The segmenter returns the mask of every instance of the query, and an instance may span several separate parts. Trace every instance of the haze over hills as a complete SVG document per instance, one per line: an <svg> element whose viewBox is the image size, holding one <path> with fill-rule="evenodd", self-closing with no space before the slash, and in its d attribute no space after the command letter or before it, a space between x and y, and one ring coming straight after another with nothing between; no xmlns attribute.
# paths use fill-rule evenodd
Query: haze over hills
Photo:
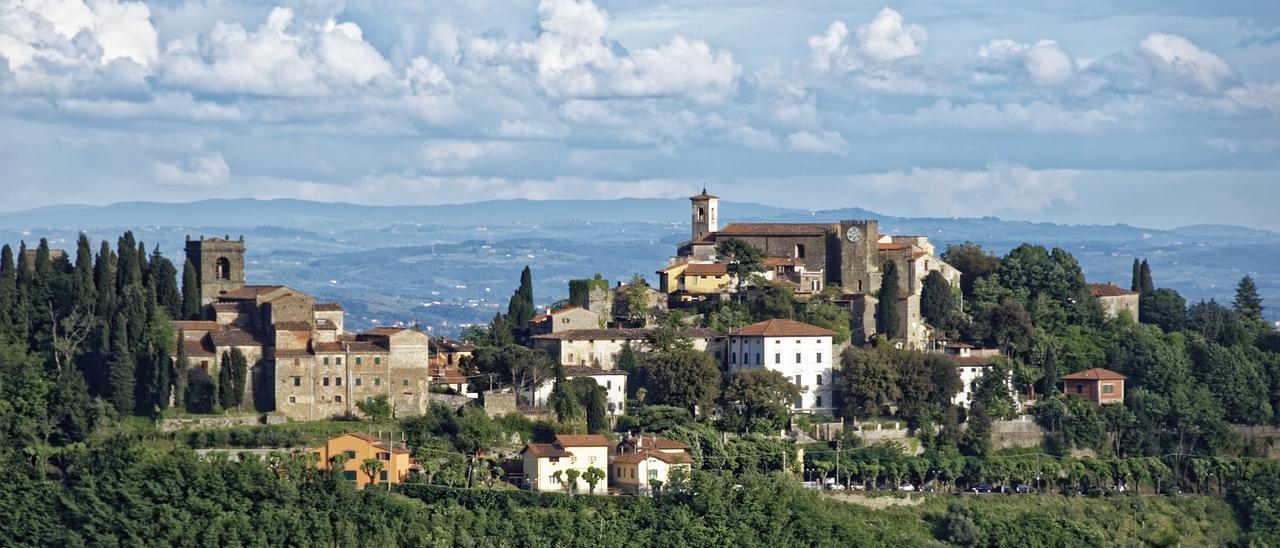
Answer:
<svg viewBox="0 0 1280 548"><path fill-rule="evenodd" d="M638 273L652 277L674 252L674 244L688 238L688 202L683 199L553 200L507 200L432 206L371 206L291 200L234 199L184 203L130 202L101 206L67 205L0 214L0 240L13 244L48 237L54 247L70 248L82 229L95 238L113 238L127 228L149 245L157 245L169 256L180 257L184 238L205 235L245 235L248 245L247 273L251 283L282 283L346 304L354 326L414 319L452 333L462 324L488 320L504 307L524 264L533 267L537 302L546 305L567 295L567 280L599 273L616 283ZM1237 226L1199 225L1161 231L1127 225L1066 225L985 218L914 218L883 216L857 207L813 212L748 203L721 202L722 222L822 222L853 218L877 218L885 233L926 235L939 246L973 240L999 255L1024 242L1061 247L1076 255L1090 281L1128 285L1133 258L1149 259L1158 285L1177 289L1191 301L1213 298L1229 303L1236 283L1245 272L1253 274L1266 301L1280 304L1280 233Z"/></svg>

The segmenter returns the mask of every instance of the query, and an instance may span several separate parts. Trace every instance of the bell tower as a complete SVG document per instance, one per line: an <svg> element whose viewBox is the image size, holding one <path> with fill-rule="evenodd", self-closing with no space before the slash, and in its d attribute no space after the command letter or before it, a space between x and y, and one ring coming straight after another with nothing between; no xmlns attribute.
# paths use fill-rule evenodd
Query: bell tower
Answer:
<svg viewBox="0 0 1280 548"><path fill-rule="evenodd" d="M199 240L192 240L188 235L185 247L186 255L195 268L202 306L218 301L219 295L245 286L244 263L244 252L245 248L243 236L238 240L232 240L228 236L221 239L215 237L207 239L201 236Z"/></svg>
<svg viewBox="0 0 1280 548"><path fill-rule="evenodd" d="M691 217L692 239L697 240L709 233L718 231L718 197L707 193L705 186L701 193L690 197L691 203Z"/></svg>

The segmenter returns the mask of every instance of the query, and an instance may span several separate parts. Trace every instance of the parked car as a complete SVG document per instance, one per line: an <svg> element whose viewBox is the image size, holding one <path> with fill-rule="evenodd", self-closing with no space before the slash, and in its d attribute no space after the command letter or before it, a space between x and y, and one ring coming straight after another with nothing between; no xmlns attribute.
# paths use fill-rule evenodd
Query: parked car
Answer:
<svg viewBox="0 0 1280 548"><path fill-rule="evenodd" d="M909 483L902 483L898 488L899 491L911 492L916 490L915 486Z"/></svg>
<svg viewBox="0 0 1280 548"><path fill-rule="evenodd" d="M839 491L843 491L847 489L843 484L839 483L830 483L826 485L828 490Z"/></svg>
<svg viewBox="0 0 1280 548"><path fill-rule="evenodd" d="M810 481L806 481L801 484L806 488L813 489L817 490L821 488L820 484L818 482Z"/></svg>
<svg viewBox="0 0 1280 548"><path fill-rule="evenodd" d="M1033 492L1032 488L1026 484L1019 483L1013 487L1013 492L1019 494L1025 494Z"/></svg>
<svg viewBox="0 0 1280 548"><path fill-rule="evenodd" d="M971 487L970 491L974 493L991 493L993 490L993 485L986 483L981 483Z"/></svg>
<svg viewBox="0 0 1280 548"><path fill-rule="evenodd" d="M866 486L864 484L860 483L855 483L851 485L851 490L858 491L864 491L866 490Z"/></svg>

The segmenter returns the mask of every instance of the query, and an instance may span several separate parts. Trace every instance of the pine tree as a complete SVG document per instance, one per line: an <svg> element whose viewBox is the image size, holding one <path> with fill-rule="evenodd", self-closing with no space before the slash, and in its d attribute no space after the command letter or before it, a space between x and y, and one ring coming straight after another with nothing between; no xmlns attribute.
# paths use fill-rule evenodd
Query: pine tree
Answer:
<svg viewBox="0 0 1280 548"><path fill-rule="evenodd" d="M1141 293L1142 288L1141 279L1141 267L1139 259L1135 258L1132 266L1131 291Z"/></svg>
<svg viewBox="0 0 1280 548"><path fill-rule="evenodd" d="M1264 308L1262 299L1259 295L1257 287L1251 276L1245 275L1240 281L1237 287L1234 303L1235 310L1245 317L1255 319L1261 319Z"/></svg>
<svg viewBox="0 0 1280 548"><path fill-rule="evenodd" d="M1155 291L1151 271L1148 262L1144 259L1140 265L1140 294L1148 294Z"/></svg>
<svg viewBox="0 0 1280 548"><path fill-rule="evenodd" d="M235 406L234 393L234 385L231 358L229 352L224 352L221 357L218 378L218 403L223 410L227 410Z"/></svg>
<svg viewBox="0 0 1280 548"><path fill-rule="evenodd" d="M201 296L196 271L194 265L188 257L184 262L182 284L182 301L180 313L177 317L188 320L198 319L200 315Z"/></svg>
<svg viewBox="0 0 1280 548"><path fill-rule="evenodd" d="M879 300L876 306L876 328L878 333L890 339L896 339L902 336L900 324L898 267L894 261L887 261L884 266L882 276L882 281L879 293Z"/></svg>
<svg viewBox="0 0 1280 548"><path fill-rule="evenodd" d="M94 277L94 268L92 251L87 235L82 232L78 238L73 282L74 300L74 305L83 311L91 311L96 309L97 304L97 295Z"/></svg>
<svg viewBox="0 0 1280 548"><path fill-rule="evenodd" d="M124 414L133 412L135 407L136 375L136 360L130 344L127 323L123 314L117 316L113 325L114 329L111 341L112 355L109 363L108 376L108 399L119 413Z"/></svg>

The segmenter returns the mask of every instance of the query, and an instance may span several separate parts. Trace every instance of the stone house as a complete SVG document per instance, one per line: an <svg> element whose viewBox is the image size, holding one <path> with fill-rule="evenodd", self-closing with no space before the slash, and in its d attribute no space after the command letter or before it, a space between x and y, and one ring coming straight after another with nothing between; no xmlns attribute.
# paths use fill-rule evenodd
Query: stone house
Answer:
<svg viewBox="0 0 1280 548"><path fill-rule="evenodd" d="M1117 317L1123 312L1127 312L1135 321L1139 318L1140 306L1140 293L1126 290L1111 283L1103 284L1090 284L1089 288L1091 295L1097 298L1107 317Z"/></svg>
<svg viewBox="0 0 1280 548"><path fill-rule="evenodd" d="M648 328L617 328L613 329L593 329L575 330L558 333L531 336L531 344L533 348L545 350L563 366L590 366L608 370L616 369L617 359L625 346L630 344L634 350L641 351L647 346L646 339L653 330ZM695 349L710 353L718 362L721 358L720 335L711 330L694 328L685 333L691 340Z"/></svg>
<svg viewBox="0 0 1280 548"><path fill-rule="evenodd" d="M529 320L530 335L536 335L558 333L574 330L601 328L600 319L597 314L577 306L571 306L535 316Z"/></svg>

